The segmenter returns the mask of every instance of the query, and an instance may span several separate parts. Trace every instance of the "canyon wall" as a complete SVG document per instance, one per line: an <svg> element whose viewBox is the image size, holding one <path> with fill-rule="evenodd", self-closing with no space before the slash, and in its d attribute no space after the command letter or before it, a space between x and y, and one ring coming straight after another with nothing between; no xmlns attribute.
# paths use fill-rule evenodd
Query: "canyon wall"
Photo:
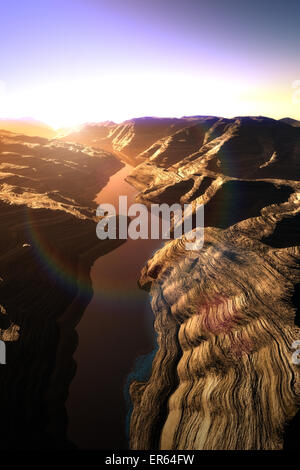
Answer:
<svg viewBox="0 0 300 470"><path fill-rule="evenodd" d="M158 341L158 350L153 361L150 379L145 382L132 382L130 389L133 405L130 428L130 444L132 449L240 450L293 448L297 443L299 432L300 385L299 366L292 362L292 343L300 337L299 301L300 213L300 166L299 162L300 130L286 123L265 118L236 118L232 120L219 119L208 129L198 122L192 131L187 129L162 140L145 152L147 159L135 168L128 180L140 190L138 201L146 203L196 203L205 205L205 236L203 248L197 251L186 251L184 238L170 241L150 259L141 273L140 286L150 291ZM182 152L172 145L181 141Z"/></svg>
<svg viewBox="0 0 300 470"><path fill-rule="evenodd" d="M299 434L300 383L299 368L292 360L294 341L300 339L299 304L300 130L297 123L288 119L278 121L262 117L239 117L232 119L203 116L176 119L138 118L119 124L110 123L88 124L57 139L20 135L0 130L0 216L2 225L0 259L0 340L6 341L6 364L0 367L0 405L2 420L6 423L0 433L0 448L73 448L67 437L67 417L64 404L76 367L72 357L78 341L75 329L92 295L90 270L94 260L118 246L123 240L100 241L96 237L95 196L122 165L110 152L136 167L126 179L139 190L136 200L149 206L153 203L180 203L205 204L205 245L197 251L186 251L184 238L169 241L149 259L141 274L139 285L151 294L158 344L149 381L131 383L130 390L133 407L130 422L130 445L132 449L272 449L293 448Z"/></svg>
<svg viewBox="0 0 300 470"><path fill-rule="evenodd" d="M92 150L77 144L70 144L38 137L32 137L0 131L0 219L1 223L0 270L1 337L6 343L6 364L0 366L0 405L2 424L0 434L0 449L41 449L68 448L73 445L67 441L67 416L64 406L70 382L75 372L75 364L72 357L78 343L75 328L92 296L90 277L91 266L98 257L118 246L122 241L101 241L96 238L95 197L99 190L107 183L110 176L121 168L122 164L107 152Z"/></svg>

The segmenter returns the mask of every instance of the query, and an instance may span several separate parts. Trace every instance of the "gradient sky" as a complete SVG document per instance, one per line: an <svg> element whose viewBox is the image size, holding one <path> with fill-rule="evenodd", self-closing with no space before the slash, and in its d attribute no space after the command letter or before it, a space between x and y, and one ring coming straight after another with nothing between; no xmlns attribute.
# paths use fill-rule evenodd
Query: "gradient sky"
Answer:
<svg viewBox="0 0 300 470"><path fill-rule="evenodd" d="M277 118L289 116L300 120L300 99L296 99L292 83L300 79L300 2L276 0L214 0L152 0L148 2L141 0L12 0L1 2L0 21L0 117L17 117L32 116L56 127L88 121L114 120L118 121L144 115L171 116L210 114L231 117L237 115L265 115Z"/></svg>

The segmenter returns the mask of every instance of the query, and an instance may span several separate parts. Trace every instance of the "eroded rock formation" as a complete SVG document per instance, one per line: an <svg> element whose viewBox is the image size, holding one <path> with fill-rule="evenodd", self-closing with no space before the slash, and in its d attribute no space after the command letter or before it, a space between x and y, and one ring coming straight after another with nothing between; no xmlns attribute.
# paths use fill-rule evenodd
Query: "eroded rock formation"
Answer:
<svg viewBox="0 0 300 470"><path fill-rule="evenodd" d="M199 121L204 122L207 120L217 120L217 118L196 117L184 117L179 119L173 118L159 118L147 117L132 119L119 124L108 121L103 123L89 123L79 127L78 129L65 132L60 137L64 140L83 144L112 151L134 166L139 163L144 161L147 156L142 154L153 145L161 139L167 138L180 130L188 127Z"/></svg>
<svg viewBox="0 0 300 470"><path fill-rule="evenodd" d="M277 449L293 446L299 431L300 384L299 367L292 362L292 342L299 339L299 272L300 130L296 123L286 119L279 121L260 117L228 119L196 116L179 119L137 118L118 125L110 122L87 126L58 140L16 135L5 131L0 131L0 216L2 225L1 238L0 304L7 315L1 315L1 334L7 330L16 341L7 342L7 364L0 368L0 392L1 416L6 425L0 433L0 448L64 448L72 446L66 438L67 420L64 404L75 367L72 357L77 341L75 328L91 296L90 267L97 258L123 241L99 241L95 236L95 196L122 164L107 152L112 151L137 167L127 179L140 191L137 200L144 203L197 203L205 205L205 243L200 251L185 251L184 239L170 241L150 259L142 272L139 282L142 288L150 290L158 340L151 376L147 382L130 384L133 407L130 425L130 444L133 449Z"/></svg>
<svg viewBox="0 0 300 470"><path fill-rule="evenodd" d="M0 298L2 318L8 324L0 325L3 341L18 340L6 343L7 356L6 364L0 366L0 404L1 416L0 447L17 449L64 448L69 446L66 436L67 420L64 404L70 382L75 372L75 366L72 356L77 344L75 328L91 297L90 268L98 257L117 246L121 241L101 241L96 238L95 196L112 174L122 167L121 163L108 153L92 150L76 144L71 145L62 142L35 137L22 136L1 131L0 140L0 213L1 229L0 260Z"/></svg>
<svg viewBox="0 0 300 470"><path fill-rule="evenodd" d="M153 202L194 202L205 204L205 243L200 251L186 251L184 239L170 241L150 259L143 271L139 282L142 287L150 290L158 340L158 350L153 361L150 379L144 383L133 382L130 389L133 403L130 430L131 448L136 449L280 449L293 446L299 434L300 382L300 367L292 362L292 343L300 337L299 307L300 209L300 134L299 129L283 122L262 118L237 118L233 120L218 119L208 130L193 132L191 142L186 145L187 153L172 152L173 140L179 139L175 134L147 151L148 159L135 168L128 180L141 190L138 200L149 205ZM199 135L199 150L186 154L196 148L195 135Z"/></svg>

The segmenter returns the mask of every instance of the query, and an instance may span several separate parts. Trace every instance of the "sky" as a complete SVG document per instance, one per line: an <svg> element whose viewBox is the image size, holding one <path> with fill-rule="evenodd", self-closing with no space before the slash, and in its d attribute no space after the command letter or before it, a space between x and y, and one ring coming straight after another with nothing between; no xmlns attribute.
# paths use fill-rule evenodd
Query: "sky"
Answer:
<svg viewBox="0 0 300 470"><path fill-rule="evenodd" d="M276 0L150 0L18 0L0 1L0 118L12 118L31 117L43 121L56 128L75 125L85 122L97 122L108 120L118 122L138 116L150 116L215 115L229 117L240 115L264 115L275 118L290 117L300 120L300 1Z"/></svg>

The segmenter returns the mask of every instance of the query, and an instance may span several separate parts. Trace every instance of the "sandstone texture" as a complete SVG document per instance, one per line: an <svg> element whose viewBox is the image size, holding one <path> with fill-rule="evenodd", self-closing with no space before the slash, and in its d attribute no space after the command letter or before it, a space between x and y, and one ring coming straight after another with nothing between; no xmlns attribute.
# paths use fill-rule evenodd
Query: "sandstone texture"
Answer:
<svg viewBox="0 0 300 470"><path fill-rule="evenodd" d="M119 124L109 121L101 123L88 123L81 126L74 130L66 130L59 135L62 140L84 144L94 147L108 150L118 155L132 165L142 162L146 158L141 154L145 151L160 139L167 137L173 134L177 131L193 124L198 121L199 117L170 118L163 118L145 117L132 119ZM200 117L201 122L204 117Z"/></svg>
<svg viewBox="0 0 300 470"><path fill-rule="evenodd" d="M300 213L300 129L290 123L259 117L227 119L205 119L161 139L143 152L144 161L138 165L127 179L139 189L138 201L146 203L196 203L205 205L205 237L203 249L187 252L183 238L170 241L150 259L141 273L140 286L150 291L158 341L158 349L152 364L152 371L148 381L132 383L130 388L133 405L130 427L130 444L133 449L243 450L295 448L299 436L300 368L292 362L293 342L300 339L299 299Z"/></svg>
<svg viewBox="0 0 300 470"><path fill-rule="evenodd" d="M71 448L67 438L67 418L64 405L75 368L72 356L77 344L75 328L91 297L90 269L95 259L119 245L125 240L99 241L95 235L95 196L122 165L116 156L135 167L126 180L139 190L136 200L149 206L157 203L205 205L205 235L203 248L187 252L184 237L169 241L148 260L141 273L138 286L150 292L158 344L148 380L131 382L130 448L135 449L227 450L296 448L299 434L300 367L292 361L293 342L300 339L299 299L300 213L300 122L287 118L278 121L263 117L238 117L231 119L209 116L193 116L179 118L138 118L119 124L109 122L84 125L74 131L65 131L52 140L0 131L0 215L2 224L0 260L0 339L6 342L7 364L0 367L1 416L6 424L0 435L0 448Z"/></svg>

